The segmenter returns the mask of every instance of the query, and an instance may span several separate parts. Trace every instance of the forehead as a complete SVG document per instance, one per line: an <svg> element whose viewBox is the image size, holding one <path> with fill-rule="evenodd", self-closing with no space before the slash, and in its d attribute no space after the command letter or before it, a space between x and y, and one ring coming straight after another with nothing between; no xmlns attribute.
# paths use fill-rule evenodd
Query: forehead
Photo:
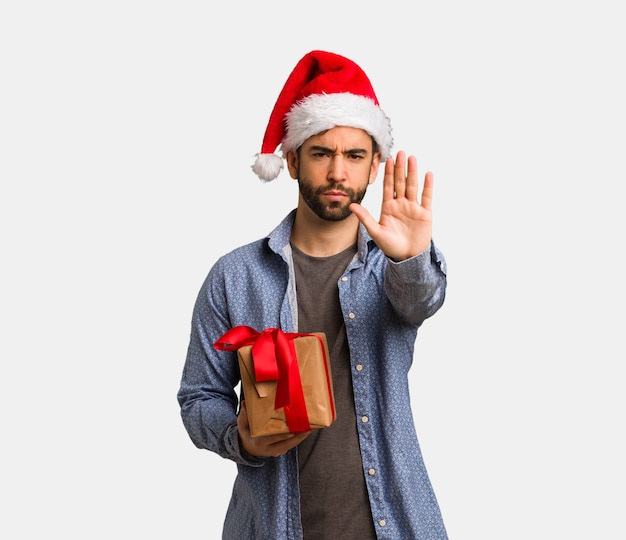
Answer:
<svg viewBox="0 0 626 540"><path fill-rule="evenodd" d="M371 136L363 129L351 127L337 126L313 136L306 140L302 147L318 146L322 146L334 149L351 149L356 148L368 150L372 150L372 143Z"/></svg>

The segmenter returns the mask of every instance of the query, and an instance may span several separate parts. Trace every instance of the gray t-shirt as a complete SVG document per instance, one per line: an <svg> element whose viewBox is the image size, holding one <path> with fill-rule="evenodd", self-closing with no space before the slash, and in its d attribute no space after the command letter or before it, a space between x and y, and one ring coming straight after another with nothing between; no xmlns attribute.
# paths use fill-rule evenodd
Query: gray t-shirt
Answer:
<svg viewBox="0 0 626 540"><path fill-rule="evenodd" d="M298 446L298 453L302 522L305 540L363 540L376 539L366 486L357 433L348 342L339 302L337 282L356 252L356 245L338 254L328 257L311 257L292 246L295 269L298 306L298 331L303 333L324 332L328 342L336 409L336 420L330 427L315 431Z"/></svg>

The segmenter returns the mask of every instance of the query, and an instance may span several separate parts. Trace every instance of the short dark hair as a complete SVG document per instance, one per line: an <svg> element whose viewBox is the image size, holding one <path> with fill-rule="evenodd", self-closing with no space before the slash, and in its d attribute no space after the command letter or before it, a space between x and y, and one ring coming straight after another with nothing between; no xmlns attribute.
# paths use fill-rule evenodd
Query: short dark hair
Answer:
<svg viewBox="0 0 626 540"><path fill-rule="evenodd" d="M373 154L374 154L380 151L380 146L376 140L373 136L371 136L372 144L372 148Z"/></svg>

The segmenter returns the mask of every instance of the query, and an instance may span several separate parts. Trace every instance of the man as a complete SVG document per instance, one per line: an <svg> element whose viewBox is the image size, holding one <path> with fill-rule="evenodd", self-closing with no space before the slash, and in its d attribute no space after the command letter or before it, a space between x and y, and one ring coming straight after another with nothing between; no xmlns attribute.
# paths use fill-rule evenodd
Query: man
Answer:
<svg viewBox="0 0 626 540"><path fill-rule="evenodd" d="M313 51L304 56L291 73L275 105L253 170L266 182L276 178L284 161L274 152L280 145L290 176L299 182L298 205L268 237L237 249L219 259L203 284L194 309L190 343L178 397L183 421L194 444L237 462L238 472L224 526L223 538L240 540L275 539L369 539L428 540L448 538L417 442L410 404L408 378L418 328L443 305L446 287L445 260L431 239L433 175L426 172L420 196L416 158L401 151L391 158L391 127L363 70L345 57L322 51ZM336 406L336 421L329 427L307 432L251 437L245 400L240 406L235 390L240 380L235 353L215 350L214 343L230 328L241 325L262 329L279 328L286 332L325 332L328 341ZM377 177L379 165L384 166L383 202L378 223L360 204L368 187Z"/></svg>

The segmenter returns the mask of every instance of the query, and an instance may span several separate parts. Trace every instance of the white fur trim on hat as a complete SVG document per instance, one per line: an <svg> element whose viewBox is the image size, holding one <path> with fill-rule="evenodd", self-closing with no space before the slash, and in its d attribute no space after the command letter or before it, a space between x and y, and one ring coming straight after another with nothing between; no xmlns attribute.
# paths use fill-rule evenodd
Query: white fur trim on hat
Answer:
<svg viewBox="0 0 626 540"><path fill-rule="evenodd" d="M284 156L288 151L297 149L310 137L337 126L343 126L363 129L373 137L379 145L381 154L381 160L385 161L390 156L393 143L390 120L378 105L371 99L367 97L345 92L341 93L311 95L295 104L287 114L286 119L287 130L281 145L281 150Z"/></svg>

